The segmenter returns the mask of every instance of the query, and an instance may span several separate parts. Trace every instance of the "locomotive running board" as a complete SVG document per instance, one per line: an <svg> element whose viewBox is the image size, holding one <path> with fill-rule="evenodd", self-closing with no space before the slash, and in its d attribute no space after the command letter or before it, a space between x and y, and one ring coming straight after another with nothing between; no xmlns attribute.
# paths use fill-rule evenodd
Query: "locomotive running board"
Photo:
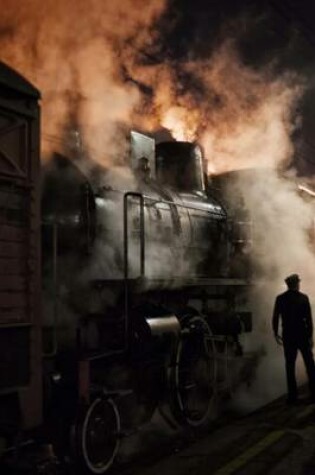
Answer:
<svg viewBox="0 0 315 475"><path fill-rule="evenodd" d="M173 290L183 288L202 287L200 288L211 287L247 287L253 285L252 281L247 279L227 278L203 278L199 277L193 278L170 277L169 279L159 278L138 277L136 278L131 278L127 279L129 287L135 292L143 291L164 289ZM101 289L107 287L123 288L126 282L123 278L119 279L103 279L91 280L90 285L95 288Z"/></svg>
<svg viewBox="0 0 315 475"><path fill-rule="evenodd" d="M139 279L137 281L138 285L142 286L142 287L151 289L156 288L166 287L170 289L175 288L201 286L199 287L220 286L236 286L243 287L252 285L251 281L247 279L231 278L201 278L203 277L189 278L172 277L169 279L149 278Z"/></svg>

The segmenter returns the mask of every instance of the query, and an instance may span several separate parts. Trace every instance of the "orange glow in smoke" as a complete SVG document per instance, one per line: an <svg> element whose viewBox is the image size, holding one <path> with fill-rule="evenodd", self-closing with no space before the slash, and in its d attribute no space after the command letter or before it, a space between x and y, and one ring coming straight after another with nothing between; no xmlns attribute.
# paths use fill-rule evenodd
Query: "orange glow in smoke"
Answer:
<svg viewBox="0 0 315 475"><path fill-rule="evenodd" d="M17 70L38 87L42 94L42 153L49 155L59 142L73 142L70 128L79 131L84 150L92 159L108 164L114 164L128 153L124 132L131 128L153 132L162 126L168 129L176 140L200 141L210 164L209 172L261 166L276 166L288 158L292 152L290 137L292 130L292 112L301 93L299 81L292 75L273 76L269 67L256 71L243 64L232 41L225 41L212 52L210 58L193 60L177 65L167 61L147 65L140 54L153 44L159 33L152 27L168 5L166 0L123 0L116 2L109 0L46 0L44 9L42 0L30 0L24 4L18 0L0 0L1 11L0 28L1 59ZM178 68L202 85L202 94L196 95L178 74ZM137 83L146 85L153 92L149 100L138 87ZM134 81L127 81L121 71L126 71Z"/></svg>
<svg viewBox="0 0 315 475"><path fill-rule="evenodd" d="M169 130L175 140L182 141L193 141L196 139L196 135L198 123L196 119L197 112L189 111L182 107L176 106L166 111L166 113L161 118L161 122L162 126Z"/></svg>

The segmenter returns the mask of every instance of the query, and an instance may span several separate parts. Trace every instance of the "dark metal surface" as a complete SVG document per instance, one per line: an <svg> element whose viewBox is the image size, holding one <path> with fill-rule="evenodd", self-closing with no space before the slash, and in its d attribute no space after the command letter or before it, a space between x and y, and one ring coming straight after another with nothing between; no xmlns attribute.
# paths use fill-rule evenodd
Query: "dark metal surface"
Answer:
<svg viewBox="0 0 315 475"><path fill-rule="evenodd" d="M23 96L27 96L37 100L40 98L40 94L38 90L28 81L24 77L2 62L0 62L0 87L5 87L10 90L14 92L20 92Z"/></svg>
<svg viewBox="0 0 315 475"><path fill-rule="evenodd" d="M16 411L20 411L23 428L30 428L40 423L42 414L41 405L42 394L41 381L41 326L40 303L40 258L39 207L40 203L39 184L39 108L38 104L39 92L21 76L3 64L0 64L0 330L1 352L0 391L0 402L4 407L4 414L8 399L2 399L1 394L10 392L20 391ZM0 437L3 430L0 425ZM23 390L18 390L23 385Z"/></svg>

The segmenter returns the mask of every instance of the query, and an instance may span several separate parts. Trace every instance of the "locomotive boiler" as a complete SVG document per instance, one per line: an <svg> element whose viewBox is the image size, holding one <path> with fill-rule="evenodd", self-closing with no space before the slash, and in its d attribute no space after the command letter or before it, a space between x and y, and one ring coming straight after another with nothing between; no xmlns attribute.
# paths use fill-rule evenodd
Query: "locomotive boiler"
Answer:
<svg viewBox="0 0 315 475"><path fill-rule="evenodd" d="M156 163L150 168L148 158L140 157L133 171L127 168L105 169L92 164L87 174L79 170L85 163L75 163L57 154L47 168L44 177L43 204L43 221L45 225L53 224L58 230L58 249L85 253L89 255L88 266L93 266L95 256L101 269L94 268L94 273L106 278L122 278L125 265L133 277L140 276L165 281L194 275L218 277L223 275L228 255L228 222L226 210L214 196L206 193L206 179L201 151L198 145L185 142L168 142L158 144L156 150ZM45 243L52 239L48 232L43 233Z"/></svg>
<svg viewBox="0 0 315 475"><path fill-rule="evenodd" d="M33 148L38 140L38 116L32 111L29 120L29 140L18 156L24 160L37 150L28 175L32 179L21 193L33 193L21 224L26 237L22 244L37 265L34 272L20 257L28 284L22 290L34 306L17 359L29 368L19 380L11 384L9 372L1 374L1 400L7 414L9 409L17 420L15 429L8 430L9 419L0 420L0 437L8 447L16 431L32 430L35 438L53 443L56 453L66 461L70 454L80 471L97 474L105 473L112 464L118 452L121 439L150 419L156 410L170 423L198 427L208 422L218 394L229 389L233 383L228 361L242 358L242 348L239 339L240 332L251 330L251 315L247 299L249 282L245 275L238 275L231 262L245 239L237 235L228 213L207 182L206 165L201 148L196 144L185 142L165 142L155 145L153 140L136 132L132 132L130 156L125 166L107 168L86 159L72 159L56 154L42 170L41 223L34 221L39 208L38 148ZM38 96L27 82L23 85L24 100L37 111ZM8 179L10 188L16 191L22 178L12 184L4 169L1 173L2 192L7 193ZM7 321L2 309L0 337L7 338ZM21 325L10 322L13 338L20 338ZM41 276L39 270L39 255L34 252L41 236ZM1 300L0 305L13 313L14 303ZM25 394L35 395L27 408L24 401ZM6 292L18 292L14 287ZM6 210L5 219L12 215Z"/></svg>

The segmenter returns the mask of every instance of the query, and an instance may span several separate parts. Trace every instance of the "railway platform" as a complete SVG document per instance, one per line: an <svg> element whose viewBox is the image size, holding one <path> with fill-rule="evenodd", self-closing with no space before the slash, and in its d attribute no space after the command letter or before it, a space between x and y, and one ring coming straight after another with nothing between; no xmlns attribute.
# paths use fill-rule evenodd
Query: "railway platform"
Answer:
<svg viewBox="0 0 315 475"><path fill-rule="evenodd" d="M111 475L315 475L315 404L310 402L304 388L298 405L288 406L284 396L251 413L242 416L234 410L227 410L207 428L190 431L168 427L160 418L155 417L151 423L138 431L130 434L122 440L116 463L106 474ZM69 464L55 463L49 457L40 464L36 463L29 454L19 463L0 468L0 475L81 475L80 469Z"/></svg>
<svg viewBox="0 0 315 475"><path fill-rule="evenodd" d="M234 414L227 414L213 427L205 434L180 445L175 445L167 451L160 457L156 454L163 451L163 444L157 447L153 459L137 458L129 469L123 470L124 475L261 475L315 475L315 404L310 404L306 393L302 394L298 406L286 406L285 396L280 398L253 413L242 416Z"/></svg>

